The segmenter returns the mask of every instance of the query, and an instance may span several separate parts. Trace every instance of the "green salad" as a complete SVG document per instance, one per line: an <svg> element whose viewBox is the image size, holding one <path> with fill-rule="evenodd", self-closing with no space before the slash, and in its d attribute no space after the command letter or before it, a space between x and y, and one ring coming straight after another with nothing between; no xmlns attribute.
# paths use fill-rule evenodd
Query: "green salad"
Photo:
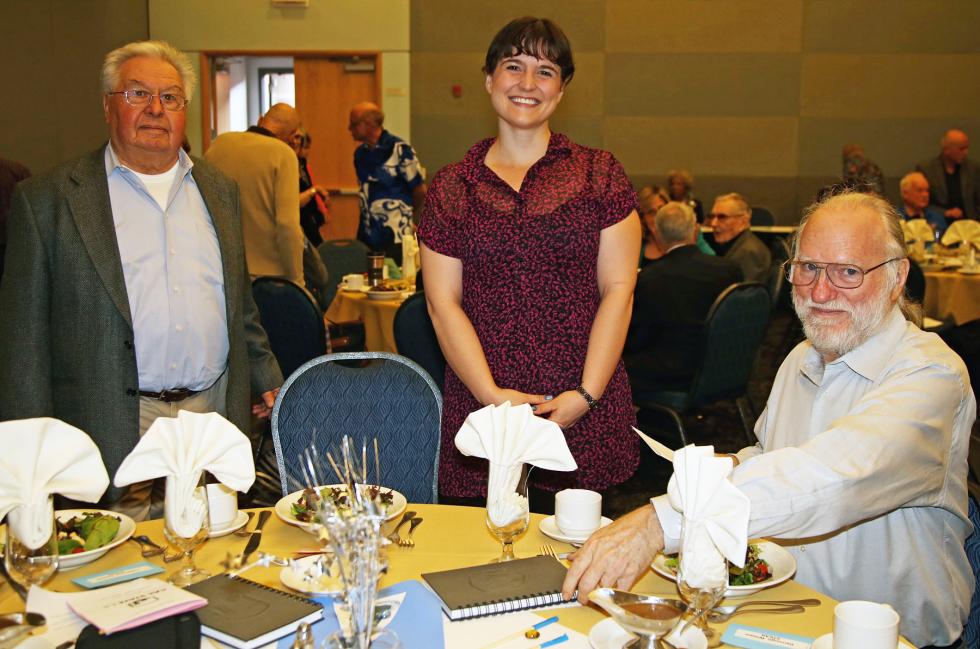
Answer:
<svg viewBox="0 0 980 649"><path fill-rule="evenodd" d="M64 521L56 520L58 537L59 555L66 555L75 554L100 548L111 542L116 536L119 530L121 519L117 517L97 512L85 512L80 516L76 516Z"/></svg>
<svg viewBox="0 0 980 649"><path fill-rule="evenodd" d="M348 492L346 487L322 487L318 492L310 488L304 489L300 497L291 507L291 513L298 520L302 522L321 522L316 519L316 512L320 501L327 498L331 499L335 507L340 510L349 510L351 505ZM378 503L383 511L391 505L394 497L391 490L372 485L365 488L367 496Z"/></svg>
<svg viewBox="0 0 980 649"><path fill-rule="evenodd" d="M741 569L729 562L729 586L738 586L752 585L772 578L772 570L768 563L761 558L759 544L750 544L747 548L745 565ZM664 565L675 574L678 569L678 555L670 555L665 557Z"/></svg>

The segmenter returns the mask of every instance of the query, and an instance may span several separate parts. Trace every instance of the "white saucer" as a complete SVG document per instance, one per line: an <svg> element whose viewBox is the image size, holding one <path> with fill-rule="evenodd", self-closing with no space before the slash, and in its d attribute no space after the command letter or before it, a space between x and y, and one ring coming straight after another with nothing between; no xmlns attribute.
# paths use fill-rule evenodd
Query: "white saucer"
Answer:
<svg viewBox="0 0 980 649"><path fill-rule="evenodd" d="M980 268L974 267L970 268L966 267L961 267L957 269L959 273L969 275L975 275L980 274Z"/></svg>
<svg viewBox="0 0 980 649"><path fill-rule="evenodd" d="M592 649L622 649L628 643L637 637L623 628L612 618L607 618L592 627L588 636ZM683 641L677 645L690 649L707 649L707 640L700 630L692 626L685 630L683 636ZM815 643L811 649L818 649Z"/></svg>
<svg viewBox="0 0 980 649"><path fill-rule="evenodd" d="M284 567L280 572L280 581L290 589L310 595L330 595L337 594L342 588L341 582L334 577L326 575L315 581L308 581L290 567ZM319 557L309 556L298 560L297 563L302 564L312 563Z"/></svg>
<svg viewBox="0 0 980 649"><path fill-rule="evenodd" d="M833 632L827 633L815 639L810 649L833 649ZM900 639L896 649L903 649L907 647L912 648L912 646Z"/></svg>
<svg viewBox="0 0 980 649"><path fill-rule="evenodd" d="M248 519L248 515L246 512L239 510L235 519L230 523L219 528L211 529L209 533L209 538L214 538L224 536L233 532L239 529L247 523Z"/></svg>
<svg viewBox="0 0 980 649"><path fill-rule="evenodd" d="M558 541L573 544L583 544L592 534L581 536L573 536L565 534L559 529L556 523L555 516L549 516L541 521L539 525L540 531L547 536ZM604 527L612 523L612 520L606 517L601 517L600 528Z"/></svg>

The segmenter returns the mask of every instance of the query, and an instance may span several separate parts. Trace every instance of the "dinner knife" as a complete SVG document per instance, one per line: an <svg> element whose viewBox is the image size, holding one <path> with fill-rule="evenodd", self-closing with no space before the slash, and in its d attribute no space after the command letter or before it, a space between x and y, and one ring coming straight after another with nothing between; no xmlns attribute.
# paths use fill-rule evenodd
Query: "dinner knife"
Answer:
<svg viewBox="0 0 980 649"><path fill-rule="evenodd" d="M258 519L255 527L249 538L242 555L243 560L247 561L250 554L257 550L262 538L262 528L271 515L270 511L266 510L259 513Z"/></svg>

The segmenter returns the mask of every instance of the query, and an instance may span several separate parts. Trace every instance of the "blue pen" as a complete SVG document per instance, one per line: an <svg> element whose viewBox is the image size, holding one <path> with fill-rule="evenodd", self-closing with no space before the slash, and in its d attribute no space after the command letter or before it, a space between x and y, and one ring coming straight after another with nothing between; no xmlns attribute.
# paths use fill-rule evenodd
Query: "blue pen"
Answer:
<svg viewBox="0 0 980 649"><path fill-rule="evenodd" d="M543 649L566 642L569 639L567 634L562 634L562 635L543 643L539 645L539 649Z"/></svg>
<svg viewBox="0 0 980 649"><path fill-rule="evenodd" d="M492 642L479 649L491 649L506 643L512 640L523 636L531 638L527 635L533 631L538 631L543 628L558 621L558 616L553 616L540 622L535 624L529 629L515 632ZM550 646L547 642L540 647ZM549 642L555 644L554 640ZM567 636L563 639L567 640Z"/></svg>

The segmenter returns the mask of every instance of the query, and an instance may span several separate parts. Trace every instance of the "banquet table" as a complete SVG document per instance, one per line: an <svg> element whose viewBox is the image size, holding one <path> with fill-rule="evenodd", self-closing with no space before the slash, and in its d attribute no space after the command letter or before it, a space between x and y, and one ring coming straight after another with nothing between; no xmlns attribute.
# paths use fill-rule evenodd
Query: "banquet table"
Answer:
<svg viewBox="0 0 980 649"><path fill-rule="evenodd" d="M980 318L980 274L968 274L954 270L947 271L928 271L924 273L926 282L924 305L925 315L943 321L953 320L957 325Z"/></svg>
<svg viewBox="0 0 980 649"><path fill-rule="evenodd" d="M485 527L485 509L444 505L408 504L424 521L414 533L415 548L389 547L389 570L380 585L384 587L406 580L419 579L421 573L457 568L485 563L500 552L500 545ZM819 598L820 606L807 608L805 613L788 615L747 613L734 617L731 622L812 637L817 637L832 630L834 600L803 585L790 580L743 599L730 600L735 603L752 599L780 600L810 598ZM61 571L44 587L57 592L81 591L70 579L142 561L136 542L126 542L98 560L70 571ZM264 528L260 551L288 557L298 548L311 548L313 538L306 531L284 523L274 514ZM195 560L198 565L216 573L221 571L219 564L228 554L242 552L247 540L234 534L209 540L196 553ZM531 526L515 544L516 555L523 557L537 555L542 545L549 544L558 552L570 551L573 547L545 536L538 528L543 516L533 513ZM600 610L589 605L553 609L562 625L585 634L607 616ZM631 590L677 598L677 589L674 583L649 570ZM266 585L282 588L278 576L280 568L256 567L242 575ZM0 614L23 610L23 604L8 585L0 587ZM162 519L138 523L137 532L163 544ZM164 568L163 578L178 570L180 562L165 564L160 556L146 559ZM722 631L728 624L717 624L712 627Z"/></svg>
<svg viewBox="0 0 980 649"><path fill-rule="evenodd" d="M365 292L340 289L325 313L325 319L331 322L341 322L355 320L363 320L365 329L365 346L368 351L381 351L397 353L394 335L394 318L399 306L410 294L402 291L398 298L386 300L369 299Z"/></svg>

